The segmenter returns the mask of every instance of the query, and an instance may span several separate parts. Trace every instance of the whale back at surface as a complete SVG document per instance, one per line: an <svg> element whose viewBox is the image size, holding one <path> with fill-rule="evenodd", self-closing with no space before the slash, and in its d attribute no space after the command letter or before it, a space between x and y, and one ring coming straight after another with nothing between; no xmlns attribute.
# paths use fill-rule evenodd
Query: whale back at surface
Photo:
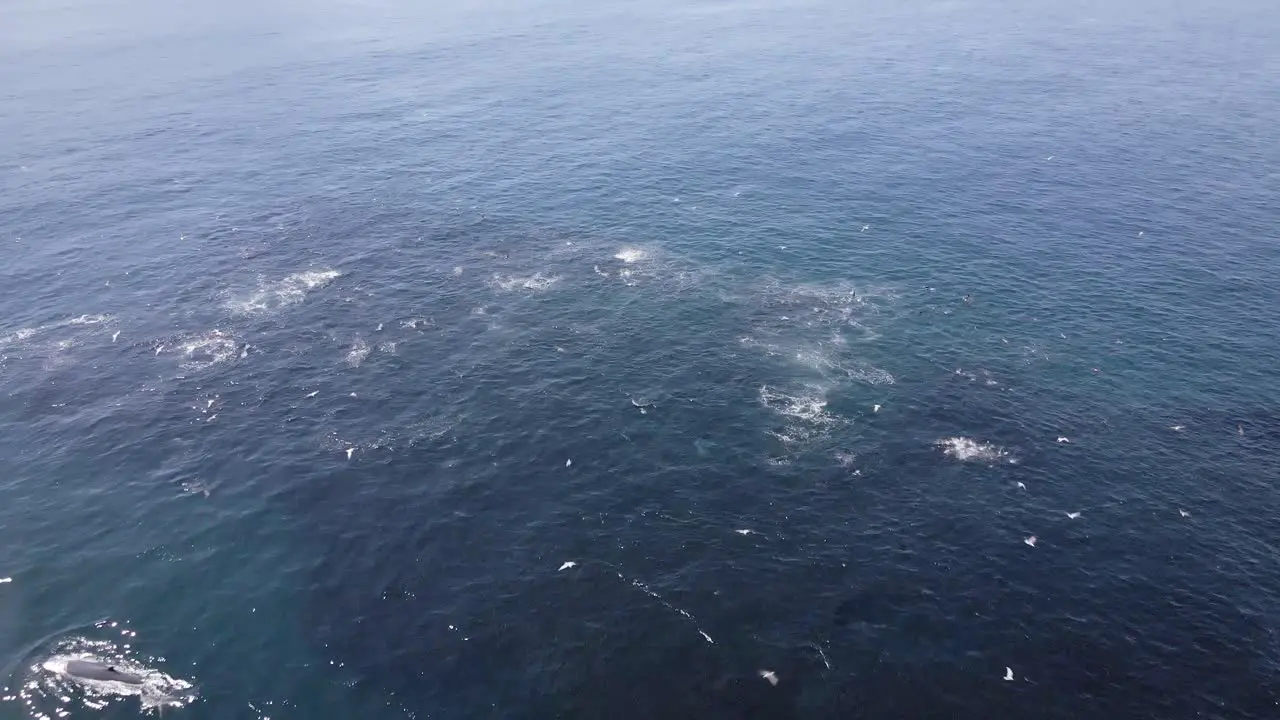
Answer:
<svg viewBox="0 0 1280 720"><path fill-rule="evenodd" d="M72 660L67 663L66 672L70 676L82 679L122 682L139 686L143 681L142 677L136 674L120 671L98 662L85 660Z"/></svg>

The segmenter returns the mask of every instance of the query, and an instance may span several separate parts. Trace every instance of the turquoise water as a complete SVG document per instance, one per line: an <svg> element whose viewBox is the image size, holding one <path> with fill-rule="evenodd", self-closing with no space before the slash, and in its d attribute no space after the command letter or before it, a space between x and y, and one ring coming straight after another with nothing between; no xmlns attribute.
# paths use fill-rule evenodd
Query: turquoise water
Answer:
<svg viewBox="0 0 1280 720"><path fill-rule="evenodd" d="M56 5L18 0L0 13L0 279L0 655L7 676L0 717L382 718L1275 717L1277 699L1277 452L1280 448L1276 169L1280 161L1280 11L1255 1L1201 7L1083 2L1048 9L992 0L845 5L829 2L460 3L426 9L390 3L227 4L192 10L144 0ZM77 655L148 673L143 688L80 684L57 671Z"/></svg>

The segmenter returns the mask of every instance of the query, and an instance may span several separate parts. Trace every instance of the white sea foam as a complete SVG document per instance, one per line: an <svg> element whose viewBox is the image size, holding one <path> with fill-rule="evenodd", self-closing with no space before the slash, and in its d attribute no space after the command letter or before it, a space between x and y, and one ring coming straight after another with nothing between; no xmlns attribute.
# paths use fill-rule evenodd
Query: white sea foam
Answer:
<svg viewBox="0 0 1280 720"><path fill-rule="evenodd" d="M890 373L861 360L838 358L820 349L809 348L795 352L795 358L798 363L817 371L830 379L839 379L839 376L873 385L895 384L895 377Z"/></svg>
<svg viewBox="0 0 1280 720"><path fill-rule="evenodd" d="M782 415L814 425L827 426L834 424L837 420L826 411L827 402L824 389L809 385L804 392L792 394L764 385L759 389L759 397L764 406Z"/></svg>
<svg viewBox="0 0 1280 720"><path fill-rule="evenodd" d="M167 354L176 357L180 362L182 369L190 371L201 371L246 355L247 346L242 347L236 337L228 332L216 329L199 334L188 335L158 343L155 348L155 355Z"/></svg>
<svg viewBox="0 0 1280 720"><path fill-rule="evenodd" d="M761 386L759 393L760 401L765 407L787 419L784 426L770 430L769 434L786 446L793 447L827 434L838 423L838 419L827 411L827 402L824 389L816 386L807 386L801 391L792 393L768 386Z"/></svg>
<svg viewBox="0 0 1280 720"><path fill-rule="evenodd" d="M310 292L327 286L343 274L339 271L328 269L310 270L290 275L276 282L263 284L247 296L228 300L227 307L234 313L244 315L253 315L274 312L302 302Z"/></svg>
<svg viewBox="0 0 1280 720"><path fill-rule="evenodd" d="M344 359L345 363L352 367L359 367L372 351L370 345L362 338L357 338L348 351Z"/></svg>
<svg viewBox="0 0 1280 720"><path fill-rule="evenodd" d="M2 348L21 343L37 335L42 330L39 328L21 328L21 329L0 337L0 348Z"/></svg>
<svg viewBox="0 0 1280 720"><path fill-rule="evenodd" d="M116 321L113 316L101 314L87 314L35 327L26 327L0 336L0 349L25 344L29 341L48 334L56 334L56 331L70 328L69 332L76 332L77 336L83 332L80 328L112 324ZM62 350L75 344L67 337L52 342L62 344Z"/></svg>
<svg viewBox="0 0 1280 720"><path fill-rule="evenodd" d="M490 282L490 286L505 292L510 292L518 290L527 290L537 292L546 291L560 280L559 276L547 276L539 272L529 276L494 275Z"/></svg>
<svg viewBox="0 0 1280 720"><path fill-rule="evenodd" d="M963 462L973 461L991 463L1006 463L1013 464L1017 462L1010 452L992 443L983 443L967 437L951 437L940 440L935 443L946 455Z"/></svg>

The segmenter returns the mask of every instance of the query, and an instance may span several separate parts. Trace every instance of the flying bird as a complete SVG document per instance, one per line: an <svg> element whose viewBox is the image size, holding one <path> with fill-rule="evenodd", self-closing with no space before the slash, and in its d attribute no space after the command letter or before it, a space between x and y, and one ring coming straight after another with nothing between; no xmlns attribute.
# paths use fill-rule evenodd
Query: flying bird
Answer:
<svg viewBox="0 0 1280 720"><path fill-rule="evenodd" d="M1034 548L1036 545L1037 537L1033 535L1024 539L1024 543L1029 546Z"/></svg>

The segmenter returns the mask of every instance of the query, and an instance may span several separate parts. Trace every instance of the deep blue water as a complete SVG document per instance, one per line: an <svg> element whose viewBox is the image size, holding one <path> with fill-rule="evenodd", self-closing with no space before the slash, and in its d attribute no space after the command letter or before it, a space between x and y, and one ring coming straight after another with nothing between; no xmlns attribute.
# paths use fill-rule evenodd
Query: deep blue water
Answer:
<svg viewBox="0 0 1280 720"><path fill-rule="evenodd" d="M175 3L10 0L0 11L0 583L1 718L126 718L145 711L186 718L1270 718L1280 715L1280 374L1280 83L1280 8L1255 0L1197 3L978 0L838 3L831 0L409 3L385 2ZM56 673L74 655L150 673L139 698L117 685L84 687Z"/></svg>

